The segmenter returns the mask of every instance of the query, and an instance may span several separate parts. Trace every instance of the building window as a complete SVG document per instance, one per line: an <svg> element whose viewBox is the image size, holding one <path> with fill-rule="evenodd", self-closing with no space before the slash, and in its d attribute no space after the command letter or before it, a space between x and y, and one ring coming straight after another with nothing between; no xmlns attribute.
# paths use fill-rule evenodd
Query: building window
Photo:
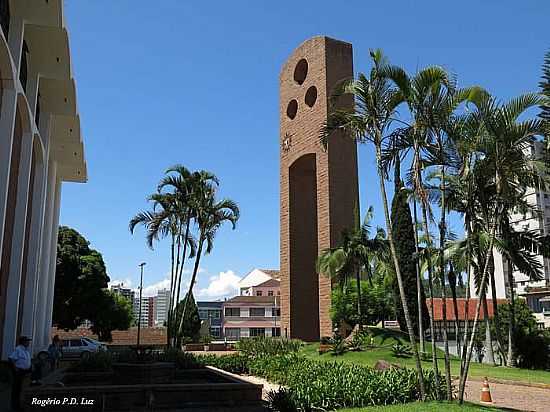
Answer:
<svg viewBox="0 0 550 412"><path fill-rule="evenodd" d="M219 319L221 316L221 311L219 310L209 310L208 312L208 316L213 319Z"/></svg>
<svg viewBox="0 0 550 412"><path fill-rule="evenodd" d="M277 296L280 296L280 291L277 291Z"/></svg>
<svg viewBox="0 0 550 412"><path fill-rule="evenodd" d="M9 0L1 0L0 3L0 24L5 38L7 42L8 39L9 29L10 19Z"/></svg>
<svg viewBox="0 0 550 412"><path fill-rule="evenodd" d="M240 317L240 308L225 308L225 316L228 317L232 316L236 317Z"/></svg>
<svg viewBox="0 0 550 412"><path fill-rule="evenodd" d="M273 316L280 317L281 313L280 315L280 308L273 308L272 311Z"/></svg>
<svg viewBox="0 0 550 412"><path fill-rule="evenodd" d="M227 339L239 339L240 337L240 328L225 328L224 332Z"/></svg>
<svg viewBox="0 0 550 412"><path fill-rule="evenodd" d="M250 337L255 337L260 336L265 337L265 328L249 328L249 333Z"/></svg>
<svg viewBox="0 0 550 412"><path fill-rule="evenodd" d="M281 335L281 331L279 327L273 327L272 330L272 336L275 337L280 337Z"/></svg>
<svg viewBox="0 0 550 412"><path fill-rule="evenodd" d="M199 310L199 318L202 320L208 319L208 311L206 310Z"/></svg>
<svg viewBox="0 0 550 412"><path fill-rule="evenodd" d="M268 291L268 296L273 296L274 294L275 293L271 290Z"/></svg>
<svg viewBox="0 0 550 412"><path fill-rule="evenodd" d="M221 335L221 331L219 327L214 327L210 328L210 333L212 337L220 337Z"/></svg>
<svg viewBox="0 0 550 412"><path fill-rule="evenodd" d="M265 317L265 308L250 308L249 312L251 317Z"/></svg>
<svg viewBox="0 0 550 412"><path fill-rule="evenodd" d="M21 60L19 76L20 81L26 93L26 89L28 73L27 62L29 50L26 41L24 40L23 42Z"/></svg>
<svg viewBox="0 0 550 412"><path fill-rule="evenodd" d="M262 296L263 294L263 292L261 291L256 291L256 296Z"/></svg>

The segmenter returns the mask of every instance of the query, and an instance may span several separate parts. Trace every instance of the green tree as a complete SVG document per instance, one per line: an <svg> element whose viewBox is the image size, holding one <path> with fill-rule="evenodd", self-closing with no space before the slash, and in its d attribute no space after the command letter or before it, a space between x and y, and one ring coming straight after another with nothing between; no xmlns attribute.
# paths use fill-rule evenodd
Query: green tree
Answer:
<svg viewBox="0 0 550 412"><path fill-rule="evenodd" d="M402 271L403 281L408 302L410 302L411 320L414 330L419 330L419 312L417 294L418 292L416 274L416 257L414 228L406 190L398 190L394 195L392 203L391 222L392 220L394 238L397 255L400 265ZM421 295L423 323L424 328L429 327L429 315L423 288L422 286L420 292ZM406 324L402 308L396 304L396 315L402 330L406 332ZM392 280L393 291L396 299L399 299L399 289L395 275Z"/></svg>
<svg viewBox="0 0 550 412"><path fill-rule="evenodd" d="M408 333L414 356L416 369L419 376L419 390L421 399L425 399L425 388L422 367L410 316L409 305L405 291L400 267L394 243L386 188L385 184L387 174L383 162L383 152L384 140L388 139L390 125L396 113L396 106L399 101L397 92L391 87L388 77L383 74L388 65L381 50L371 50L372 67L368 76L361 72L356 79L344 82L335 89L332 95L333 102L337 102L339 97L345 94L352 95L356 104L350 109L340 108L336 105L330 107L326 125L321 132L321 142L325 148L329 146L329 139L347 137L352 138L361 143L369 142L373 144L375 151L379 187L384 213L388 242L399 288L399 293Z"/></svg>
<svg viewBox="0 0 550 412"><path fill-rule="evenodd" d="M91 330L96 333L101 341L112 341L111 331L115 330L126 330L133 324L133 306L129 299L117 293L104 289L100 299L100 303L92 324Z"/></svg>
<svg viewBox="0 0 550 412"><path fill-rule="evenodd" d="M83 321L88 320L92 323L91 330L98 335L101 340L111 341L111 331L117 329L121 330L128 329L132 322L132 305L124 298L107 290L109 279L103 259L99 252L90 248L87 240L75 230L61 225L58 236L56 275L53 316L53 321L57 326L66 330L76 329Z"/></svg>
<svg viewBox="0 0 550 412"><path fill-rule="evenodd" d="M182 301L180 301L176 307L176 312L177 316L173 320L182 319L182 315L185 307L187 306L187 309L183 318L183 322L178 331L177 339L180 344L188 340L194 342L198 342L201 325L198 309L193 295L192 293L186 296Z"/></svg>
<svg viewBox="0 0 550 412"><path fill-rule="evenodd" d="M58 233L56 275L52 322L59 327L68 330L76 329L84 320L94 321L103 301L104 290L108 285L109 280L103 259L100 253L90 248L87 240L75 230L69 227L61 226Z"/></svg>

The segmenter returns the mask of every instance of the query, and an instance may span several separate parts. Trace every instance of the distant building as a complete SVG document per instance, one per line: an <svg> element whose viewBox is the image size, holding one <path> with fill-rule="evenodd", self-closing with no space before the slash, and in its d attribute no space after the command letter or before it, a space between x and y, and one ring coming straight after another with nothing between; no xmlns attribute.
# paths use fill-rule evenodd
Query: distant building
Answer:
<svg viewBox="0 0 550 412"><path fill-rule="evenodd" d="M550 328L550 287L526 287L521 297L525 299L527 304L533 313L537 321L537 326L541 329L546 329Z"/></svg>
<svg viewBox="0 0 550 412"><path fill-rule="evenodd" d="M280 278L278 270L254 269L246 275L239 283L239 291L241 296L275 296L280 295Z"/></svg>
<svg viewBox="0 0 550 412"><path fill-rule="evenodd" d="M223 336L229 340L237 340L244 337L265 336L281 336L280 315L280 285L279 270L254 269L243 278L239 283L240 296L227 300L223 304Z"/></svg>
<svg viewBox="0 0 550 412"><path fill-rule="evenodd" d="M212 338L222 338L223 336L222 330L223 322L223 301L198 301L197 305L201 321L207 321L210 326L210 334Z"/></svg>
<svg viewBox="0 0 550 412"><path fill-rule="evenodd" d="M280 297L276 296L238 296L224 302L223 330L224 337L228 340L239 340L240 338L260 336L271 337L281 336L280 319Z"/></svg>
<svg viewBox="0 0 550 412"><path fill-rule="evenodd" d="M126 298L133 304L135 297L135 291L129 288L125 288L123 284L122 283L120 284L112 285L110 286L110 290L123 296Z"/></svg>
<svg viewBox="0 0 550 412"><path fill-rule="evenodd" d="M154 325L155 319L155 312L154 297L142 297L141 304L141 328L152 327L156 325ZM140 319L140 301L139 297L135 297L133 306L135 323L137 325Z"/></svg>
<svg viewBox="0 0 550 412"><path fill-rule="evenodd" d="M164 326L167 319L168 305L169 307L170 292L168 288L159 290L155 299L155 306L156 310L155 315L155 326Z"/></svg>
<svg viewBox="0 0 550 412"><path fill-rule="evenodd" d="M470 298L468 304L468 311L466 312L466 298L457 298L458 318L455 314L453 302L452 298L446 298L446 309L447 327L452 339L454 339L455 327L454 329L455 319L458 319L458 325L459 333L463 335L465 326L466 316L468 312L469 328L471 328L475 315L475 311L478 300L477 298ZM434 298L434 319L435 341L443 341L443 298ZM487 298L487 312L489 319L494 316L492 300ZM481 306L479 319L484 320L484 310ZM430 299L426 299L426 304L431 314L431 309ZM507 299L497 299L497 304L507 303Z"/></svg>

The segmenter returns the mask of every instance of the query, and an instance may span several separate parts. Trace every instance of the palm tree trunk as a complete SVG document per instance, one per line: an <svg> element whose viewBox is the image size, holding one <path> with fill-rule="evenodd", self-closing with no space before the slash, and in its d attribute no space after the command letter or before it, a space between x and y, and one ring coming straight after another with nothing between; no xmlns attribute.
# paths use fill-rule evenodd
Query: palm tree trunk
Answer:
<svg viewBox="0 0 550 412"><path fill-rule="evenodd" d="M466 232L467 250L467 273L465 309L464 332L464 337L461 358L460 377L462 377L466 361L467 349L468 336L469 322L469 305L470 297L471 275L472 266L471 263L471 227L470 220L467 213L465 219Z"/></svg>
<svg viewBox="0 0 550 412"><path fill-rule="evenodd" d="M361 286L360 271L356 270L357 293L357 307L359 322L358 321L359 329L360 330L362 330L363 318L362 309L361 302L362 304L361 293Z"/></svg>
<svg viewBox="0 0 550 412"><path fill-rule="evenodd" d="M189 236L190 226L190 219L188 216L186 224L186 230L185 232L184 243L182 261L179 274L177 283L178 285L177 290L176 305L176 307L180 300L180 296L181 284L184 266L186 258L187 250L188 243L187 240Z"/></svg>
<svg viewBox="0 0 550 412"><path fill-rule="evenodd" d="M416 199L413 198L414 232L415 250L416 256L415 260L416 278L417 290L418 312L418 323L419 333L420 347L420 351L423 355L425 353L424 332L423 318L423 314L422 307L423 309L422 294L422 285L420 273L419 256L418 228L417 221L417 210Z"/></svg>
<svg viewBox="0 0 550 412"><path fill-rule="evenodd" d="M175 294L175 290L177 278L179 271L180 263L181 241L181 224L177 223L177 230L176 243L177 247L176 252L176 263L174 272L172 275L170 290L170 298L171 304L170 308L174 311L173 317L175 321L174 323L177 324L177 310L175 310L177 303ZM172 335L172 339L175 340L177 336L176 330Z"/></svg>
<svg viewBox="0 0 550 412"><path fill-rule="evenodd" d="M171 307L172 303L171 298L171 293L170 293L167 304L167 322L166 326L167 338L167 348L169 348L171 344L171 332L172 324L171 326L172 318L172 314ZM171 289L174 275L174 254L175 244L174 235L172 235L171 250Z"/></svg>
<svg viewBox="0 0 550 412"><path fill-rule="evenodd" d="M189 299L191 295L193 287L195 282L199 267L199 264L202 252L202 248L205 240L201 234L198 247L197 252L195 259L193 271L188 291L186 297L182 313L177 330L178 338L182 331L183 323L187 311Z"/></svg>
<svg viewBox="0 0 550 412"><path fill-rule="evenodd" d="M454 284L450 285L451 292L452 296L454 315L455 321L454 320L455 330L455 336L457 352L456 352L459 357L461 352L460 348L461 344L460 339L459 320L458 305L457 301L456 284L457 278L455 273L453 279ZM451 263L451 271L452 269L452 265Z"/></svg>
<svg viewBox="0 0 550 412"><path fill-rule="evenodd" d="M467 351L463 373L460 378L459 391L459 402L462 404L464 400L464 392L473 350L475 334L477 329L479 318L481 303L482 299L478 299L476 306L475 314L472 329ZM490 242L483 268L480 291L480 296L484 296L487 278L489 259L490 254L493 248L496 234L496 229L500 221L499 210L495 206L494 221L490 236Z"/></svg>
<svg viewBox="0 0 550 412"><path fill-rule="evenodd" d="M403 311L411 345L413 350L419 382L419 391L422 400L425 400L425 388L422 368L411 320L404 288L403 281L394 243L392 233L392 229L385 186L382 164L381 137L379 136L376 140L375 146L380 190L382 198L387 232L388 240L390 245L390 249L395 268Z"/></svg>
<svg viewBox="0 0 550 412"><path fill-rule="evenodd" d="M445 192L445 167L442 165L442 173L440 185L441 201L441 215L439 227L440 234L439 239L440 243L439 247L440 275L442 290L442 298L443 332L445 361L445 370L447 389L447 397L449 401L452 401L452 387L450 367L449 345L448 336L447 316L446 299L446 287L445 272L444 251L446 232L446 224L445 219L446 215ZM440 150L442 150L440 137Z"/></svg>
<svg viewBox="0 0 550 412"><path fill-rule="evenodd" d="M508 333L508 344L507 367L515 367L516 362L515 361L515 321L514 293L514 285L513 268L512 264L510 260L508 260L508 279L510 299L510 315Z"/></svg>
<svg viewBox="0 0 550 412"><path fill-rule="evenodd" d="M428 283L430 298L430 328L432 348L432 360L436 387L439 387L439 371L437 357L437 351L434 318L434 299L433 278L431 262L430 260L427 267L428 277ZM426 205L421 199L421 208L423 219L423 229L426 235L426 239L429 246L431 246L431 237L429 231Z"/></svg>
<svg viewBox="0 0 550 412"><path fill-rule="evenodd" d="M481 297L482 301L482 305L484 315L485 331L485 341L486 355L487 363L491 363L494 367L496 364L494 354L492 335L487 304L486 294Z"/></svg>
<svg viewBox="0 0 550 412"><path fill-rule="evenodd" d="M497 299L496 288L495 275L494 256L491 252L490 261L490 265L489 272L491 284L492 303L493 311L493 321L495 328L495 338L497 342L497 348L499 353L505 365L507 357L504 348L502 337L500 331L500 319L498 311Z"/></svg>

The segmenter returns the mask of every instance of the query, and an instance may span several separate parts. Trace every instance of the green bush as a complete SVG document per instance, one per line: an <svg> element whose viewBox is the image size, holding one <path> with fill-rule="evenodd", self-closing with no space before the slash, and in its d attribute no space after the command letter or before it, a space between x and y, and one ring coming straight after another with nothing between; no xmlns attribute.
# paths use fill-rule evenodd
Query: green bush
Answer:
<svg viewBox="0 0 550 412"><path fill-rule="evenodd" d="M175 363L177 369L196 369L201 367L202 363L192 354L180 350L175 348L170 348L159 355L157 359L160 361L173 362Z"/></svg>
<svg viewBox="0 0 550 412"><path fill-rule="evenodd" d="M330 352L333 356L338 356L342 355L348 351L348 347L347 344L341 336L337 335L333 338L333 343Z"/></svg>
<svg viewBox="0 0 550 412"><path fill-rule="evenodd" d="M312 360L296 355L257 358L250 361L250 373L280 384L288 388L295 404L302 410L329 410L347 407L364 407L368 406L403 403L419 400L418 383L416 372L411 369L396 369L380 372L368 367L340 362L324 362ZM442 383L439 388L435 387L433 372L428 371L425 376L426 389L429 400L444 395L445 390Z"/></svg>
<svg viewBox="0 0 550 412"><path fill-rule="evenodd" d="M533 369L550 369L550 337L541 331L536 330L528 333L523 333L521 332L516 334L516 343L515 348L517 356L517 364L520 368Z"/></svg>
<svg viewBox="0 0 550 412"><path fill-rule="evenodd" d="M268 401L269 410L276 412L297 412L297 407L294 398L293 393L289 390L285 388L281 388L277 391L269 391L267 403Z"/></svg>
<svg viewBox="0 0 550 412"><path fill-rule="evenodd" d="M391 347L392 354L394 357L403 358L408 358L412 357L412 349L409 345L405 345L399 343L395 344Z"/></svg>
<svg viewBox="0 0 550 412"><path fill-rule="evenodd" d="M281 338L259 337L253 337L251 338L245 338L240 340L237 345L237 349L243 354L254 357L258 356L275 355L281 355L298 352L304 343L301 340Z"/></svg>
<svg viewBox="0 0 550 412"><path fill-rule="evenodd" d="M100 352L91 353L87 356L81 358L77 364L70 368L70 371L75 372L106 372L112 370L112 365L113 361L112 356L109 352L103 351L98 351Z"/></svg>
<svg viewBox="0 0 550 412"><path fill-rule="evenodd" d="M212 366L232 373L239 374L249 374L249 357L245 355L241 354L235 354L233 355L226 355L222 356L210 355L201 355L196 357L196 360L203 366Z"/></svg>

